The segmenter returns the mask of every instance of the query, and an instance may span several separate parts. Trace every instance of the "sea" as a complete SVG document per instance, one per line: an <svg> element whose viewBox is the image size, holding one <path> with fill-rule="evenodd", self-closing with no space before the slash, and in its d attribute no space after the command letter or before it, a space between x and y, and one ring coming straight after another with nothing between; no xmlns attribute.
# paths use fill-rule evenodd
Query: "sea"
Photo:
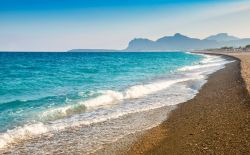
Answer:
<svg viewBox="0 0 250 155"><path fill-rule="evenodd" d="M26 142L31 144L30 139L38 139L32 142L32 146L26 147L31 151L43 153L48 151L50 147L56 146L63 149L64 142L70 142L74 143L69 150L73 150L82 149L86 154L91 153L102 148L104 145L112 143L130 134L146 130L156 126L166 119L170 111L176 108L177 105L192 99L206 82L209 75L223 68L230 61L220 56L197 54L186 52L88 52L82 53L78 52L0 52L0 150L21 144L25 145ZM50 134L50 140L42 139ZM45 148L44 143L48 144Z"/></svg>

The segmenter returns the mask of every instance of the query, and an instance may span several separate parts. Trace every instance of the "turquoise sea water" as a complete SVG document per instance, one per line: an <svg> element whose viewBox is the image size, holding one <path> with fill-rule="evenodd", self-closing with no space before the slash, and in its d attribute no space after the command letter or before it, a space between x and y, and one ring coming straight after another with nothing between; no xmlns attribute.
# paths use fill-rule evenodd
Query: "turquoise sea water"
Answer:
<svg viewBox="0 0 250 155"><path fill-rule="evenodd" d="M20 53L6 53L2 52L0 55L0 148L17 139L24 139L27 135L31 136L48 132L56 131L81 124L88 125L118 118L127 115L165 106L178 104L192 98L205 81L207 75L212 72L219 69L225 64L225 60L219 57L199 55L180 52L160 52L155 53L151 52L143 53L138 52L128 53ZM115 124L117 129L119 123ZM109 132L105 132L106 137ZM139 122L137 125L142 126Z"/></svg>
<svg viewBox="0 0 250 155"><path fill-rule="evenodd" d="M183 53L178 53L173 53L0 53L0 113L0 131L2 132L20 125L38 120L39 118L38 113L57 107L61 107L67 105L98 96L101 90L112 90L119 91L131 86L174 72L178 68L183 66L190 65L200 60L202 56L191 55Z"/></svg>

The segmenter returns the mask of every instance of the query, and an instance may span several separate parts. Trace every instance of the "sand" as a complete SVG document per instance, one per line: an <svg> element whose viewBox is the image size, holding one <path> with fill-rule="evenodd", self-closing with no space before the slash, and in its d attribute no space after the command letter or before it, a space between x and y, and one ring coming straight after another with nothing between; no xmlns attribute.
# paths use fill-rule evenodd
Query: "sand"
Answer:
<svg viewBox="0 0 250 155"><path fill-rule="evenodd" d="M127 154L131 155L142 154L178 154L182 155L195 154L239 154L246 155L250 154L250 99L248 90L250 90L250 69L250 54L240 54L230 53L230 55L239 58L234 63L230 63L223 69L213 74L208 78L208 82L204 85L196 97L189 101L178 105L176 109L172 111L167 120L158 126L144 132L136 134L132 134L127 137L120 142L116 142L114 145L108 146L109 149L100 150L95 154ZM80 152L73 152L69 150L72 154L84 154L83 150ZM8 150L11 152L4 152L7 154L15 154L15 150ZM60 154L60 149L61 148L54 148L54 151L59 150L56 154ZM121 143L120 150L117 150L117 144ZM131 143L123 143L128 141ZM27 154L27 152L22 154Z"/></svg>
<svg viewBox="0 0 250 155"><path fill-rule="evenodd" d="M239 60L229 64L223 69L210 76L207 83L202 88L195 98L178 106L178 108L171 113L167 120L160 125L148 131L135 142L125 154L133 155L140 154L181 154L179 155L193 154L250 154L250 101L248 92L245 83L245 81L249 87L249 61L248 57L244 55L233 55L242 60L241 65ZM242 74L245 80L242 80L240 67L242 66Z"/></svg>
<svg viewBox="0 0 250 155"><path fill-rule="evenodd" d="M240 59L241 63L241 73L244 80L247 88L250 94L250 53L244 53L240 52L242 53L223 53L225 54L236 57L236 58Z"/></svg>

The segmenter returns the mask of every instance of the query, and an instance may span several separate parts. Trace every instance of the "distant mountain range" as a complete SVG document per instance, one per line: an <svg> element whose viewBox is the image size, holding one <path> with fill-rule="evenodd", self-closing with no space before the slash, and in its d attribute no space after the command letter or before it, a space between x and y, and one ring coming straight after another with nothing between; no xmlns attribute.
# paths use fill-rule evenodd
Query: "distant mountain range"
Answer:
<svg viewBox="0 0 250 155"><path fill-rule="evenodd" d="M226 33L218 33L220 34L210 36L205 39L206 40L213 40L219 42L232 41L236 40L240 40L240 38L233 36L231 36Z"/></svg>
<svg viewBox="0 0 250 155"><path fill-rule="evenodd" d="M159 39L155 41L149 40L150 39L137 38L130 41L127 48L120 51L163 51L184 50L196 50L205 49L218 48L226 46L230 46L234 47L245 46L249 44L250 44L250 38L246 38L242 39L234 36L231 36L226 33L222 33L215 35L210 36L204 39L191 38L187 36L185 36L179 33L177 33L173 36L166 36ZM117 51L119 50L113 50L93 49L77 49L73 50L70 50L70 52L94 52Z"/></svg>

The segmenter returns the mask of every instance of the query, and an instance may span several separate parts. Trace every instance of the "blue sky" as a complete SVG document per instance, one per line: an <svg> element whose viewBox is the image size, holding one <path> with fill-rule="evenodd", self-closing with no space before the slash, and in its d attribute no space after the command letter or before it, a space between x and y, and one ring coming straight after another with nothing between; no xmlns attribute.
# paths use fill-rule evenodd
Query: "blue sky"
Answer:
<svg viewBox="0 0 250 155"><path fill-rule="evenodd" d="M246 0L151 0L58 0L0 0L0 51L63 51L75 48L97 48L120 49L126 48L128 41L136 37L149 38L153 40L166 35L172 35L177 32L199 38L203 38L209 35L221 32L225 32L242 37L250 37L250 3Z"/></svg>

